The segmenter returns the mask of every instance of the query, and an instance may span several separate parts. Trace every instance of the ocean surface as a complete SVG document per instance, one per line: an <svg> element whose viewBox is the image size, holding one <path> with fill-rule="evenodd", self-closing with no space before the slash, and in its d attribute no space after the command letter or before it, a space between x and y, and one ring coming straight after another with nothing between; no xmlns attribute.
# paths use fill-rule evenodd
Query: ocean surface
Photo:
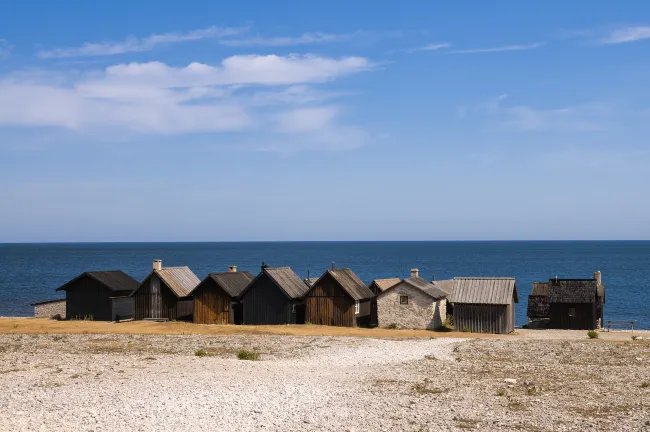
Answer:
<svg viewBox="0 0 650 432"><path fill-rule="evenodd" d="M30 303L63 297L55 289L84 271L121 269L140 281L150 272L153 259L162 259L164 266L189 266L201 280L210 272L227 270L228 265L237 265L239 270L248 270L257 275L263 261L272 266L290 266L300 277L318 276L334 262L337 267L350 267L366 284L375 278L408 277L411 268L418 268L423 278L449 279L458 276L500 276L515 277L519 293L519 302L516 306L516 324L526 324L527 297L534 281L545 281L552 277L569 278L591 278L595 270L601 270L606 290L605 319L636 319L640 328L650 329L650 241L570 241L468 242L270 242L212 243L87 243L65 244L0 244L0 316L29 316L34 313Z"/></svg>

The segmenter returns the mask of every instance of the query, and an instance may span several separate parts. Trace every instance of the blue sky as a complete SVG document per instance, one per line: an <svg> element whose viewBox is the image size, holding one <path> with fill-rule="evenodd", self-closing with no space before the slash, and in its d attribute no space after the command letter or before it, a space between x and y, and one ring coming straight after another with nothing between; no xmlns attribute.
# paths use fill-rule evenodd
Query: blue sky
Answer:
<svg viewBox="0 0 650 432"><path fill-rule="evenodd" d="M642 1L442 2L329 2L135 2L29 1L2 5L0 16L0 242L53 241L378 240L553 239L650 239L650 85L650 4Z"/></svg>

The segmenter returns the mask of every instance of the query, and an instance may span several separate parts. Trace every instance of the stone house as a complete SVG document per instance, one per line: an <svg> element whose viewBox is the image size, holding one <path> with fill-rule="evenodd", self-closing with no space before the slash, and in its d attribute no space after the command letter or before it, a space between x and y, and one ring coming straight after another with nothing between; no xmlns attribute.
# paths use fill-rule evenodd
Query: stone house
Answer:
<svg viewBox="0 0 650 432"><path fill-rule="evenodd" d="M51 300L35 303L31 305L34 307L34 318L52 318L58 316L62 319L66 319L66 299L58 299L54 300Z"/></svg>
<svg viewBox="0 0 650 432"><path fill-rule="evenodd" d="M447 280L430 282L420 278L418 269L412 269L410 277L402 280L378 294L376 299L377 305L377 319L379 327L390 327L420 329L434 329L442 326L446 319L447 311L447 298L453 287L453 280Z"/></svg>

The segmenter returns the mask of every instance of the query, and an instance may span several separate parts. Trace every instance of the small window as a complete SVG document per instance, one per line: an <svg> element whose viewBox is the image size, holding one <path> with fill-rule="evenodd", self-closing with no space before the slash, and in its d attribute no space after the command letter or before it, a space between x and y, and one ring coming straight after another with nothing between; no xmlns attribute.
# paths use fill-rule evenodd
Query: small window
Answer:
<svg viewBox="0 0 650 432"><path fill-rule="evenodd" d="M294 304L292 304L291 313L296 313L296 305Z"/></svg>
<svg viewBox="0 0 650 432"><path fill-rule="evenodd" d="M407 305L408 303L408 296L407 296L403 295L405 296L400 296L400 304L403 305Z"/></svg>
<svg viewBox="0 0 650 432"><path fill-rule="evenodd" d="M360 305L359 301L355 301L355 314L359 314L360 309Z"/></svg>
<svg viewBox="0 0 650 432"><path fill-rule="evenodd" d="M569 317L575 317L575 308L569 308Z"/></svg>

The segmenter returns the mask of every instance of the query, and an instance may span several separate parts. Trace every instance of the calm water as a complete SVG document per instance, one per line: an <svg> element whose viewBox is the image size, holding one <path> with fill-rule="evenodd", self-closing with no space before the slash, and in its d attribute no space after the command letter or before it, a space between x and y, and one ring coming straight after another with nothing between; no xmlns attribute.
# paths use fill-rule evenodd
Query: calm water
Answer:
<svg viewBox="0 0 650 432"><path fill-rule="evenodd" d="M601 269L607 292L605 319L636 319L641 328L650 328L650 241L597 241L591 242L276 242L254 243L132 243L82 244L0 244L0 316L27 316L33 313L30 303L60 297L55 288L84 271L121 269L140 281L149 273L153 258L161 258L165 266L188 265L201 280L209 272L226 270L231 263L256 275L263 260L272 266L290 266L303 278L309 269L312 276L321 274L335 260L337 267L351 267L367 284L373 279L394 276L407 277L411 268L419 268L421 276L429 279L434 273L438 280L458 276L507 276L516 278L521 302L516 307L517 325L525 324L527 299L533 281L543 281L553 276L580 278L592 277L594 270Z"/></svg>

